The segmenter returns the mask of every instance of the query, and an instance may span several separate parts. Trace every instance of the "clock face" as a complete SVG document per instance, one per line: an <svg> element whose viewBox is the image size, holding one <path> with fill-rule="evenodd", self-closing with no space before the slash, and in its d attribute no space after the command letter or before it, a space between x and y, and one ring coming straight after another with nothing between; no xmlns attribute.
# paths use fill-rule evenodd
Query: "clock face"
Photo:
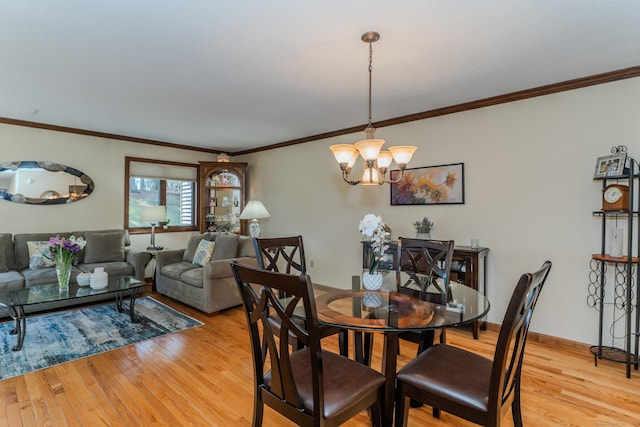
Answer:
<svg viewBox="0 0 640 427"><path fill-rule="evenodd" d="M619 188L615 187L609 187L604 193L604 200L609 203L614 203L618 201L622 196L622 193Z"/></svg>

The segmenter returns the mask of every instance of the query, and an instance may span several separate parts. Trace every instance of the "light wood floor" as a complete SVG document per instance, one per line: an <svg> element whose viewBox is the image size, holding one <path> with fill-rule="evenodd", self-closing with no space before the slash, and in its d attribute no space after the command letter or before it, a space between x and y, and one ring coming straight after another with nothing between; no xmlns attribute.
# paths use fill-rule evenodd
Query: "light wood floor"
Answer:
<svg viewBox="0 0 640 427"><path fill-rule="evenodd" d="M204 322L203 326L14 378L0 381L0 425L15 426L231 426L238 427L251 425L253 391L252 372L244 314L239 306L211 317L154 293L156 298ZM632 370L632 379L626 379L623 365L602 361L596 368L587 347L571 346L562 349L530 340L525 356L522 401L525 427L550 426L640 426L640 372ZM495 331L482 331L479 341L472 340L469 330L448 331L448 342L490 356L497 335ZM409 426L467 426L472 425L444 412L439 420L432 418L430 407L410 410ZM264 427L284 427L292 424L267 407L265 414ZM406 363L415 351L411 344L402 342L399 365ZM365 412L345 424L351 427L371 425ZM337 352L337 341L329 337L323 345ZM381 339L377 338L374 353L379 354ZM374 358L373 366L378 369L381 361ZM513 425L509 416L504 425Z"/></svg>

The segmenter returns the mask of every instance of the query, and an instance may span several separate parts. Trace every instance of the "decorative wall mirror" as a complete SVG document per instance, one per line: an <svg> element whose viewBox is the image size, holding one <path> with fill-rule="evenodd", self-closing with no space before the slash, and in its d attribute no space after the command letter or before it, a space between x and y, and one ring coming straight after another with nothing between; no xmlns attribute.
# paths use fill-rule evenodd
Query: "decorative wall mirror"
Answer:
<svg viewBox="0 0 640 427"><path fill-rule="evenodd" d="M63 204L77 201L83 199L94 191L94 183L92 179L82 172L70 167L56 163L33 161L14 162L0 163L0 199L18 203L44 205Z"/></svg>

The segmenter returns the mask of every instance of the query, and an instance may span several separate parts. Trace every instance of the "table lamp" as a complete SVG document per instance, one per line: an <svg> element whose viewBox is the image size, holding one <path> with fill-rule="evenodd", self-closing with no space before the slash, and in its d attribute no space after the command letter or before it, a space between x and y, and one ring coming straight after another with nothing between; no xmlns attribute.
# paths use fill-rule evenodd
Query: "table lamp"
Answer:
<svg viewBox="0 0 640 427"><path fill-rule="evenodd" d="M143 222L147 222L151 224L151 237L150 244L146 249L159 250L163 249L163 247L155 245L155 228L158 224L160 222L166 221L166 206L142 206L141 218Z"/></svg>
<svg viewBox="0 0 640 427"><path fill-rule="evenodd" d="M250 233L251 237L257 238L260 234L260 226L258 220L271 217L269 213L263 204L259 201L255 200L250 200L247 204L240 215L239 219L244 220L251 220L249 228Z"/></svg>

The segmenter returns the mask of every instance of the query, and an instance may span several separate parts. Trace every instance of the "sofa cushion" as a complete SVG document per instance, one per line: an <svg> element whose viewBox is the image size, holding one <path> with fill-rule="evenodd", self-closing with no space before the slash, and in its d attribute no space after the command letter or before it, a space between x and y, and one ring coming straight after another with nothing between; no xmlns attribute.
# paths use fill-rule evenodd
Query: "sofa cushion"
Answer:
<svg viewBox="0 0 640 427"><path fill-rule="evenodd" d="M186 248L183 255L183 261L188 262L192 264L195 253L200 242L204 239L208 240L209 234L207 233L192 233L190 237Z"/></svg>
<svg viewBox="0 0 640 427"><path fill-rule="evenodd" d="M186 271L194 269L202 269L190 262L182 261L183 262L174 263L166 265L162 267L161 266L160 275L168 277L176 280L180 280L180 276Z"/></svg>
<svg viewBox="0 0 640 427"><path fill-rule="evenodd" d="M12 290L20 289L24 288L25 284L24 277L19 272L15 271L9 271L5 272L0 272L0 292Z"/></svg>
<svg viewBox="0 0 640 427"><path fill-rule="evenodd" d="M253 238L248 236L239 236L239 244L237 257L255 257L256 254L253 242Z"/></svg>
<svg viewBox="0 0 640 427"><path fill-rule="evenodd" d="M125 243L125 235L124 230L114 230L112 231L106 231L86 232L85 235L86 244L83 262L87 264L110 262L119 262L125 260L125 253L124 249Z"/></svg>
<svg viewBox="0 0 640 427"><path fill-rule="evenodd" d="M8 233L2 233L0 236L0 273L15 269L15 265L14 261L13 250L12 234Z"/></svg>
<svg viewBox="0 0 640 427"><path fill-rule="evenodd" d="M181 274L180 279L182 282L188 285L199 288L203 288L204 275L203 274L203 267L199 267L194 269L188 270Z"/></svg>
<svg viewBox="0 0 640 427"><path fill-rule="evenodd" d="M194 255L193 260L193 264L200 266L202 266L210 260L215 246L215 242L202 239L199 243Z"/></svg>
<svg viewBox="0 0 640 427"><path fill-rule="evenodd" d="M38 269L54 267L55 263L52 259L48 259L46 255L49 255L49 248L48 241L28 241L27 245L29 253L29 269L33 270Z"/></svg>
<svg viewBox="0 0 640 427"><path fill-rule="evenodd" d="M96 263L87 263L79 264L78 268L86 272L94 272L95 268L100 267L104 268L104 270L108 275L118 277L129 276L133 276L135 272L134 266L124 261L120 261L116 262Z"/></svg>
<svg viewBox="0 0 640 427"><path fill-rule="evenodd" d="M238 250L238 245L239 237L237 234L227 233L218 234L215 240L216 244L214 248L213 253L211 259L214 260L231 259L236 257Z"/></svg>

